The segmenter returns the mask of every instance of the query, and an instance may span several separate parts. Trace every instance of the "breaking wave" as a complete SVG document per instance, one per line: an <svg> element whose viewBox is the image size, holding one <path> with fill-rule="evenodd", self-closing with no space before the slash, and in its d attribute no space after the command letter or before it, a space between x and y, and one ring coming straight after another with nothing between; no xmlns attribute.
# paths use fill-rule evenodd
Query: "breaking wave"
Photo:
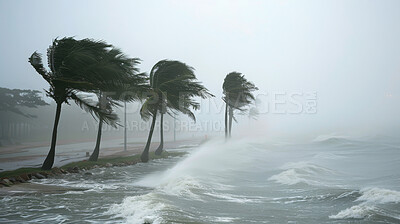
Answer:
<svg viewBox="0 0 400 224"><path fill-rule="evenodd" d="M400 192L392 190L379 188L365 188L360 191L361 195L354 201L358 201L363 202L358 205L355 205L349 208L342 210L338 214L329 216L329 218L334 219L362 219L367 218L373 215L377 215L388 216L392 218L400 220L400 218L395 216L390 216L385 213L382 209L377 206L390 203L396 203L396 204L400 202Z"/></svg>
<svg viewBox="0 0 400 224"><path fill-rule="evenodd" d="M162 223L162 211L170 205L165 204L167 203L161 202L161 197L157 197L157 194L153 193L142 195L129 197L125 198L121 204L116 204L112 205L107 213L125 219L127 223L134 224L152 223L155 224Z"/></svg>
<svg viewBox="0 0 400 224"><path fill-rule="evenodd" d="M280 173L272 176L267 180L274 181L280 184L289 185L293 185L302 183L304 184L316 186L327 185L323 181L321 177L325 175L331 175L335 173L335 172L329 169L313 164L306 162L298 162L296 163L288 163L284 165L284 166L280 168L285 170Z"/></svg>

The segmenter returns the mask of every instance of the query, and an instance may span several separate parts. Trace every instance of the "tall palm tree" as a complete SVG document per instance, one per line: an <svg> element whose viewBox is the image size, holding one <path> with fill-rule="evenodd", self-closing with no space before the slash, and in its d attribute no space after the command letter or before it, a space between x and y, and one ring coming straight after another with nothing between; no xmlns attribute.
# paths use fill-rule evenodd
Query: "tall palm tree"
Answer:
<svg viewBox="0 0 400 224"><path fill-rule="evenodd" d="M101 117L103 122L114 125L117 118L115 114L107 112L96 106L94 102L80 93L84 92L91 93L96 92L101 90L101 86L95 85L102 81L105 84L108 76L122 71L119 65L110 61L107 56L108 52L112 50L112 46L102 41L94 41L90 39L76 40L72 38L65 38L61 39L55 39L47 51L48 64L49 70L44 67L40 53L34 52L29 59L30 63L34 68L50 85L47 95L55 100L56 104L56 113L50 149L41 169L47 170L51 169L54 163L55 151L57 135L57 130L61 112L61 107L63 103L68 103L72 100L83 109L90 113L95 117Z"/></svg>
<svg viewBox="0 0 400 224"><path fill-rule="evenodd" d="M142 92L148 90L148 79L146 73L139 73L137 66L140 62L140 58L130 58L123 54L121 50L117 48L112 48L105 56L109 62L115 65L118 69L113 72L107 73L105 75L101 80L97 80L96 84L101 90L97 91L98 102L97 106L101 109L106 111L109 113L113 113L113 107L120 106L119 102L130 102L136 100L141 99ZM99 155L103 121L101 115L99 118L99 125L95 148L89 159L91 161L97 161Z"/></svg>
<svg viewBox="0 0 400 224"><path fill-rule="evenodd" d="M109 113L113 113L113 108L117 106L121 106L119 102L130 102L141 99L142 93L148 90L147 77L145 73L137 73L139 70L135 67L137 59L126 59L129 61L135 62L130 65L132 68L129 73L126 73L125 76L116 76L113 78L120 80L125 80L124 83L118 83L108 82L103 89L107 89L107 91L100 91L97 93L98 101L98 107L103 110L107 111ZM94 150L89 159L89 161L97 161L99 156L100 150L100 146L102 131L103 119L100 115L96 144ZM129 64L126 61L125 65Z"/></svg>
<svg viewBox="0 0 400 224"><path fill-rule="evenodd" d="M157 150L157 154L161 154L163 147L163 117L166 112L172 116L179 112L187 115L195 121L195 116L191 110L191 109L196 110L200 108L200 104L193 98L198 97L205 98L214 96L197 80L193 68L179 61L163 60L154 65L150 73L150 84L151 92L140 110L142 118L148 119L152 116L152 121L146 145L140 159L144 162L147 162L149 158L149 148L158 112L161 116L160 130L161 134L161 140L160 145Z"/></svg>
<svg viewBox="0 0 400 224"><path fill-rule="evenodd" d="M243 111L247 109L246 107L252 103L255 99L255 98L252 92L258 89L254 84L248 81L241 73L235 72L231 72L225 77L223 85L223 95L224 93L223 99L226 103L225 112L225 138L230 138L231 136L232 120L235 119L234 114L234 110Z"/></svg>

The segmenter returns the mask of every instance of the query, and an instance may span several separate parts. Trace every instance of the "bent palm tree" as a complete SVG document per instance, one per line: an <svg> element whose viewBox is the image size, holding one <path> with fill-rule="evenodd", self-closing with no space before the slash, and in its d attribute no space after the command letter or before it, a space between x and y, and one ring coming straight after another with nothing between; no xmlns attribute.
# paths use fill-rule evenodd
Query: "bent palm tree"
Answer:
<svg viewBox="0 0 400 224"><path fill-rule="evenodd" d="M130 102L141 99L141 92L147 90L147 79L144 73L134 75L138 77L130 78L126 85L110 85L107 87L109 90L113 89L116 91L105 92L101 91L97 94L98 100L98 107L103 110L107 111L109 113L113 113L113 107L117 106L121 106L119 102ZM99 156L100 150L100 146L102 131L103 120L101 116L99 118L99 123L97 136L96 143L94 150L89 159L89 161L97 161Z"/></svg>
<svg viewBox="0 0 400 224"><path fill-rule="evenodd" d="M141 111L141 117L147 120L152 116L152 121L146 145L140 159L144 162L147 162L149 158L149 148L156 120L157 113L161 113L161 122L160 126L161 136L161 140L160 145L157 150L157 154L161 154L163 147L163 127L162 123L164 114L167 113L172 116L177 113L180 112L187 115L195 121L195 116L191 110L192 109L196 110L200 108L200 104L193 99L197 97L205 98L214 96L197 80L193 68L179 61L163 60L154 65L150 73L150 85L151 91L147 99L142 106Z"/></svg>
<svg viewBox="0 0 400 224"><path fill-rule="evenodd" d="M245 76L240 73L236 72L231 72L225 77L223 85L223 92L224 96L223 99L226 103L225 114L225 138L230 138L231 136L232 120L235 119L234 114L234 110L245 111L247 106L253 102L255 98L252 92L259 89L253 84L243 77Z"/></svg>
<svg viewBox="0 0 400 224"><path fill-rule="evenodd" d="M47 170L51 169L54 163L55 151L57 135L57 130L60 117L62 104L72 100L83 109L90 113L93 117L102 117L102 121L112 125L117 118L115 114L109 113L97 107L90 99L79 94L81 92L86 92L90 93L101 90L95 83L105 80L109 73L119 72L119 67L107 60L105 56L110 50L112 46L101 41L94 41L89 39L77 40L70 38L65 38L58 40L54 40L52 44L48 49L47 53L49 70L45 69L40 54L35 51L29 59L30 63L34 68L50 85L47 95L55 100L56 104L56 113L50 149L41 169Z"/></svg>
<svg viewBox="0 0 400 224"><path fill-rule="evenodd" d="M140 99L142 92L148 89L147 81L148 81L147 77L145 73L138 73L139 69L136 67L139 63L140 59L136 58L128 58L118 49L114 48L108 52L107 57L108 55L110 61L120 67L120 71L115 73L110 73L98 83L95 84L101 88L101 91L97 91L98 103L98 107L103 110L107 111L109 113L113 113L113 107L120 106L119 102L129 102ZM100 115L96 144L94 150L89 159L91 161L97 161L99 156L102 131L103 119Z"/></svg>

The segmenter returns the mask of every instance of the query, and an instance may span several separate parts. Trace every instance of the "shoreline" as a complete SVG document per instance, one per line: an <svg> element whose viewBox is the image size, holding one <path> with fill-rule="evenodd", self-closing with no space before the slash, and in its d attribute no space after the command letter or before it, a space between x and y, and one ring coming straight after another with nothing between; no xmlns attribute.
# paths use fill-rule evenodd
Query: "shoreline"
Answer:
<svg viewBox="0 0 400 224"><path fill-rule="evenodd" d="M11 171L7 171L0 173L3 177L0 178L0 195L12 195L20 193L57 193L69 191L83 191L88 189L72 187L67 187L47 185L32 183L29 180L36 179L40 179L51 178L56 176L60 176L71 173L71 174L84 172L85 175L92 175L89 170L102 167L106 168L118 166L118 167L127 166L131 166L141 162L140 159L140 155L137 154L132 156L113 157L109 158L102 158L95 162L84 160L85 161L73 162L61 167L55 167L47 171L42 170L39 168L23 168ZM155 155L153 150L150 154L149 161L171 157L176 157L185 155L188 152L171 152L165 151L160 155ZM10 173L10 175L4 175L4 173Z"/></svg>
<svg viewBox="0 0 400 224"><path fill-rule="evenodd" d="M30 153L19 154L21 150L16 150L12 152L0 152L0 172L9 171L24 167L38 167L42 163L48 152L48 149L39 151L26 148L22 151L30 151ZM56 154L54 166L62 166L68 163L87 159L90 158L84 155L87 153L91 154L93 150L90 144L90 150L87 145L75 147L76 146L68 146L59 150L58 150ZM141 153L146 142L136 141L128 143L127 151L124 151L123 145L114 143L110 144L105 144L104 148L101 148L99 158L105 158L111 156L128 156ZM165 149L173 148L177 148L183 145L189 144L199 144L204 139L198 138L192 139L184 139L176 141L167 141L164 143ZM151 149L158 147L159 143L158 141L151 142ZM35 149L35 146L30 147Z"/></svg>
<svg viewBox="0 0 400 224"><path fill-rule="evenodd" d="M41 179L50 178L70 173L77 173L84 172L88 175L92 175L89 170L102 167L125 166L129 166L141 163L140 156L143 148L137 146L125 151L120 147L115 147L103 149L97 162L87 161L88 157L82 160L69 163L58 167L54 166L51 170L43 170L37 167L24 167L13 170L4 171L0 172L0 195L7 195L17 193L42 192L48 191L53 192L68 191L71 189L63 187L47 188L46 185L34 184L29 181L33 179ZM200 145L203 141L200 139L193 139L174 142L165 142L165 149L161 155L155 155L154 153L157 142L152 143L152 149L149 154L150 160L179 156L182 156L188 152L175 151L169 152L169 149L185 148L186 144L191 144Z"/></svg>

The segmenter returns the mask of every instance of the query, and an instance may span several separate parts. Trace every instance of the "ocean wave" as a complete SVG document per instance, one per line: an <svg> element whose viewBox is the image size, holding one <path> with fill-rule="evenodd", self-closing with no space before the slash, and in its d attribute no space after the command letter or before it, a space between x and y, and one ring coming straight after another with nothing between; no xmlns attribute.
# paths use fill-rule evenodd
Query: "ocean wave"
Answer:
<svg viewBox="0 0 400 224"><path fill-rule="evenodd" d="M221 199L225 201L237 203L259 203L261 202L260 197L254 198L256 197L251 197L239 195L230 194L222 193L210 192L208 192L203 194L216 198Z"/></svg>
<svg viewBox="0 0 400 224"><path fill-rule="evenodd" d="M324 152L320 152L322 153L318 153L312 158L321 159L343 159L348 157L341 155L339 155L334 153Z"/></svg>
<svg viewBox="0 0 400 224"><path fill-rule="evenodd" d="M59 179L55 179L47 178L49 179L44 179L36 180L32 181L32 182L40 184L51 185L55 186L68 187L73 187L83 189L86 191L94 191L99 192L105 190L105 189L112 190L118 189L118 186L116 185L111 184L107 183L98 183L97 181L93 180L73 180Z"/></svg>
<svg viewBox="0 0 400 224"><path fill-rule="evenodd" d="M400 201L400 192L392 190L379 188L366 188L359 191L363 194L355 201L364 201L370 203L380 204L393 203L399 203Z"/></svg>
<svg viewBox="0 0 400 224"><path fill-rule="evenodd" d="M352 197L356 197L360 195L359 192L360 191L347 191L335 197L334 200L342 199Z"/></svg>
<svg viewBox="0 0 400 224"><path fill-rule="evenodd" d="M362 219L372 215L372 214L376 209L376 207L362 204L363 205L356 205L341 211L338 214L329 216L330 219Z"/></svg>
<svg viewBox="0 0 400 224"><path fill-rule="evenodd" d="M325 185L320 179L319 177L329 174L330 175L334 174L335 172L329 169L313 164L305 162L299 162L295 163L288 163L284 165L281 169L286 169L278 174L272 176L267 180L274 181L280 184L289 185L293 185L301 183L314 186Z"/></svg>
<svg viewBox="0 0 400 224"><path fill-rule="evenodd" d="M356 141L346 136L334 135L321 135L312 140L312 142L322 144L348 144L355 143Z"/></svg>
<svg viewBox="0 0 400 224"><path fill-rule="evenodd" d="M188 199L193 200L201 200L200 196L197 194L193 193L193 191L200 190L206 190L207 188L194 178L189 176L185 176L187 177L182 177L174 179L174 181L169 181L162 184L155 189L166 194Z"/></svg>
<svg viewBox="0 0 400 224"><path fill-rule="evenodd" d="M238 218L230 217L207 217L205 218L212 222L226 223L230 223L234 221L238 220Z"/></svg>
<svg viewBox="0 0 400 224"><path fill-rule="evenodd" d="M366 218L375 214L378 214L384 216L388 216L392 218L399 219L399 217L388 215L381 211L381 209L377 206L381 204L396 203L400 203L400 192L392 190L379 188L366 188L359 191L361 195L354 201L361 201L362 203L343 210L338 213L339 214L329 216L329 218L334 219L361 219Z"/></svg>
<svg viewBox="0 0 400 224"><path fill-rule="evenodd" d="M121 204L115 204L110 207L106 214L110 214L125 219L125 222L131 224L138 224L149 223L158 224L163 222L162 216L162 212L165 208L170 207L164 202L154 193L148 193L148 194L136 196L126 197Z"/></svg>

